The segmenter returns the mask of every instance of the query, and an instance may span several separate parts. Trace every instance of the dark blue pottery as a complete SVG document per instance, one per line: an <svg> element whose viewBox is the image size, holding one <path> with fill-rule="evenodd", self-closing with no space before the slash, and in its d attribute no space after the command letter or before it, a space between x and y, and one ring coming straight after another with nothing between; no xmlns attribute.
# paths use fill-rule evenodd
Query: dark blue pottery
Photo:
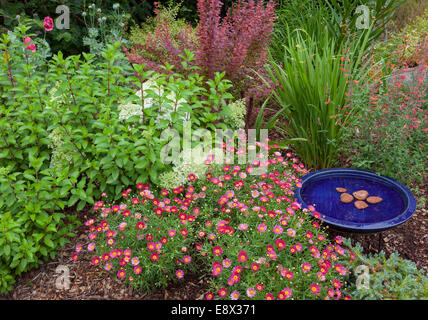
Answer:
<svg viewBox="0 0 428 320"><path fill-rule="evenodd" d="M306 175L302 179L302 187L294 190L297 201L301 203L303 208L309 205L315 205L316 211L320 213L324 222L340 230L358 233L372 233L390 229L403 223L410 218L415 211L416 207L416 200L410 191L403 185L393 179L368 171L356 169L338 168L320 170ZM336 187L342 187L346 188L348 194L360 190L367 190L370 196L378 196L384 199L382 202L377 204L369 204L368 208L360 210L356 208L353 203L345 204L340 201L340 193L336 192Z"/></svg>

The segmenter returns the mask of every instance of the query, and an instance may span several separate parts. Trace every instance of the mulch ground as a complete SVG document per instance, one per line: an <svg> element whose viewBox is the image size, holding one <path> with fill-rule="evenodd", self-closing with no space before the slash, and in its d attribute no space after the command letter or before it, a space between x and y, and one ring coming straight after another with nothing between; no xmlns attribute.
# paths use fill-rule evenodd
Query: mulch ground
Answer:
<svg viewBox="0 0 428 320"><path fill-rule="evenodd" d="M25 273L19 277L12 292L6 295L0 296L0 299L39 300L98 300L102 299L111 300L198 300L203 299L208 287L206 279L199 279L199 275L187 275L184 281L179 284L171 284L168 288L149 293L135 292L131 287L127 287L119 280L109 278L107 273L92 265L89 253L81 253L78 261L73 262L70 257L75 251L76 243L88 244L84 225L77 230L77 237L71 239L70 243L65 245L59 252L55 259L45 263L38 268ZM374 234L351 234L329 229L329 237L333 238L338 235L351 238L354 242L358 241L363 247L366 253L376 253L382 250L389 256L392 252L398 252L402 258L412 260L418 267L428 271L428 207L418 207L412 218L401 225L389 230ZM69 290L57 289L55 281L61 275L55 271L60 264L69 267L70 285ZM88 213L80 213L81 220L86 221ZM426 182L426 196L428 199L428 185Z"/></svg>

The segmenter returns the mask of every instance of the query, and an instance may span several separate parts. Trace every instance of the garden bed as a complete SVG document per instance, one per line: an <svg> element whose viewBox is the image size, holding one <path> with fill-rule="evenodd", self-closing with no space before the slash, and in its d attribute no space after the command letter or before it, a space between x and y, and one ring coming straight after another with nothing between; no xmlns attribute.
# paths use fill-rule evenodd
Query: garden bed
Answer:
<svg viewBox="0 0 428 320"><path fill-rule="evenodd" d="M85 228L83 224L76 232L76 236L58 252L56 258L45 263L38 268L25 273L18 279L12 291L6 295L0 295L0 299L39 300L97 300L101 299L116 300L203 300L208 288L207 279L195 274L186 275L183 282L176 284L171 284L165 289L160 289L150 293L136 292L132 287L128 287L121 281L117 279L111 279L106 272L91 264L91 255L87 252L81 255L77 261L72 261L71 257L78 242L86 246L89 242ZM333 241L336 236L351 238L353 244L358 241L364 249L364 254L377 253L383 250L387 256L394 252L398 252L401 257L415 262L418 268L428 271L428 209L426 203L424 207L418 206L411 219L392 229L373 234L363 234L347 233L328 228L328 237ZM66 265L70 271L70 290L60 290L56 288L55 281L59 274L55 272L58 265ZM82 222L95 216L92 211L86 210L78 214Z"/></svg>
<svg viewBox="0 0 428 320"><path fill-rule="evenodd" d="M0 50L4 58L0 66L0 281L0 299L45 300L154 300L251 299L255 300L360 299L427 299L428 243L428 184L426 153L428 122L426 103L428 11L405 29L381 40L385 25L402 1L375 0L370 26L360 28L355 17L359 8L352 0L326 6L324 1L236 1L197 1L198 27L181 18L181 7L173 0L166 6L153 2L153 17L129 30L133 16L117 2L110 7L83 2L81 15L87 31L81 42L88 48L73 56L50 45L62 30L49 15L39 21L39 14L0 10L6 24L1 31ZM294 191L303 185L302 177L310 171L338 167L370 170L402 183L411 190L418 203L413 216L402 225L374 234L356 234L337 230L322 223L322 206L304 208ZM220 165L217 152L200 154L213 139L221 139L226 158ZM362 275L361 266L370 273L370 286L361 286Z"/></svg>

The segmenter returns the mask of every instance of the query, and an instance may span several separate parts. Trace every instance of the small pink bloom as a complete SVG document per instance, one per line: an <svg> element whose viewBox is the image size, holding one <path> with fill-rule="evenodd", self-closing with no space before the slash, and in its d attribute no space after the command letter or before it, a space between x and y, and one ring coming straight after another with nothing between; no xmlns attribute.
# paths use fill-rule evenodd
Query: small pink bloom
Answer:
<svg viewBox="0 0 428 320"><path fill-rule="evenodd" d="M135 266L137 266L140 262L139 258L137 257L133 257L131 260L131 264Z"/></svg>
<svg viewBox="0 0 428 320"><path fill-rule="evenodd" d="M311 265L308 263L304 263L303 262L302 267L303 272L307 273L308 272L311 270Z"/></svg>
<svg viewBox="0 0 428 320"><path fill-rule="evenodd" d="M264 224L259 224L257 228L259 232L265 232L267 228L268 227Z"/></svg>
<svg viewBox="0 0 428 320"><path fill-rule="evenodd" d="M77 253L81 252L83 247L82 246L81 244L77 244L76 247L76 253Z"/></svg>
<svg viewBox="0 0 428 320"><path fill-rule="evenodd" d="M26 37L24 40L26 46L28 46L25 48L33 52L36 52L36 47L34 43L30 44L29 43L34 41L29 37Z"/></svg>
<svg viewBox="0 0 428 320"><path fill-rule="evenodd" d="M50 31L53 30L53 19L50 17L48 16L44 18L43 25L46 31Z"/></svg>
<svg viewBox="0 0 428 320"><path fill-rule="evenodd" d="M231 298L231 300L238 300L239 296L240 296L239 292L235 290L235 291L232 292L230 296Z"/></svg>
<svg viewBox="0 0 428 320"><path fill-rule="evenodd" d="M249 288L248 288L246 292L248 297L252 298L254 297L256 293L256 289L252 287L251 287Z"/></svg>
<svg viewBox="0 0 428 320"><path fill-rule="evenodd" d="M274 225L273 232L276 234L282 234L283 232L283 228L281 226L277 225L275 227Z"/></svg>
<svg viewBox="0 0 428 320"><path fill-rule="evenodd" d="M107 262L104 267L104 268L106 271L110 271L113 267L113 264L111 262Z"/></svg>
<svg viewBox="0 0 428 320"><path fill-rule="evenodd" d="M182 279L184 275L184 274L183 270L180 269L176 271L176 276L178 279Z"/></svg>
<svg viewBox="0 0 428 320"><path fill-rule="evenodd" d="M319 284L312 283L310 286L310 291L315 294L318 294L320 290L319 286L317 285Z"/></svg>
<svg viewBox="0 0 428 320"><path fill-rule="evenodd" d="M121 269L120 269L117 274L117 277L121 279L125 278L126 274L125 270Z"/></svg>

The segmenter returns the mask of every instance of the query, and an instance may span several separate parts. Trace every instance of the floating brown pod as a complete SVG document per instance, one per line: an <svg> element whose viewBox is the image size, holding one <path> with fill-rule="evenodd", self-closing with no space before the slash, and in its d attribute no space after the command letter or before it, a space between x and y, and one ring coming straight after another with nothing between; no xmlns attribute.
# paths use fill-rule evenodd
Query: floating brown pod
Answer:
<svg viewBox="0 0 428 320"><path fill-rule="evenodd" d="M368 196L369 195L367 191L365 190L361 190L353 192L353 196L358 200L365 200Z"/></svg>
<svg viewBox="0 0 428 320"><path fill-rule="evenodd" d="M364 209L368 207L368 204L365 202L361 200L358 200L354 202L354 206L358 209L360 209L358 210Z"/></svg>
<svg viewBox="0 0 428 320"><path fill-rule="evenodd" d="M337 186L336 191L340 193L344 193L348 191L347 190L346 188L338 187Z"/></svg>
<svg viewBox="0 0 428 320"><path fill-rule="evenodd" d="M370 204L377 204L383 201L384 200L380 197L376 196L371 196L366 199L366 201Z"/></svg>
<svg viewBox="0 0 428 320"><path fill-rule="evenodd" d="M340 201L344 203L351 203L354 199L355 198L351 195L347 193L342 193L340 196Z"/></svg>

